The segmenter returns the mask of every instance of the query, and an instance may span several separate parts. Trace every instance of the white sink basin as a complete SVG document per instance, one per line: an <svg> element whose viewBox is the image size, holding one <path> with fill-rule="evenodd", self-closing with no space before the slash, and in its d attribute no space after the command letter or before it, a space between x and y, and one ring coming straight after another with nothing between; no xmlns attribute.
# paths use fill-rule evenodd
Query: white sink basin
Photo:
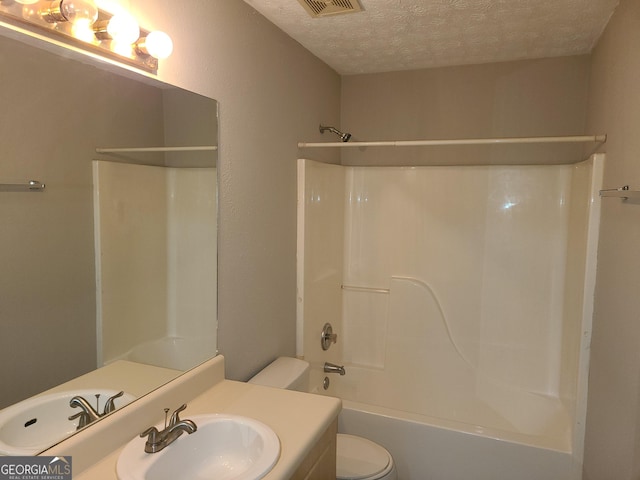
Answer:
<svg viewBox="0 0 640 480"><path fill-rule="evenodd" d="M106 389L79 389L75 390L43 395L30 398L0 411L0 455L32 455L38 453L60 441L76 431L78 424L78 419L71 421L67 418L77 413L81 409L69 407L69 402L74 396L79 395L83 397L95 407L96 403L96 394L100 393L100 412L102 412L105 403L108 398L120 392L116 390ZM115 406L119 408L135 399L134 395L126 394L115 400Z"/></svg>
<svg viewBox="0 0 640 480"><path fill-rule="evenodd" d="M121 453L117 462L117 475L120 480L141 480L145 479L162 480L188 479L199 480L211 479L220 480L257 480L262 478L275 466L280 454L280 441L272 429L257 420L240 416L220 414L185 416L195 422L198 430L190 435L185 433L172 443L159 452L151 454L144 453L146 438L136 438L129 442ZM163 429L163 424L157 428Z"/></svg>

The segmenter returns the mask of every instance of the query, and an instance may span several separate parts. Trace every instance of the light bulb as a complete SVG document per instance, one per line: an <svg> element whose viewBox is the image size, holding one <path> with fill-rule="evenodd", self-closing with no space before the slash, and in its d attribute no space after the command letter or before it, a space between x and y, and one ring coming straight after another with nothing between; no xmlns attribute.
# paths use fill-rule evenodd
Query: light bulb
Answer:
<svg viewBox="0 0 640 480"><path fill-rule="evenodd" d="M117 43L113 42L111 46L111 50L115 53L121 56L129 58L136 55L133 52L133 45L131 44Z"/></svg>
<svg viewBox="0 0 640 480"><path fill-rule="evenodd" d="M42 18L49 23L61 22L68 21L72 23L77 23L92 24L98 19L98 8L93 0L57 0L50 2L40 12Z"/></svg>
<svg viewBox="0 0 640 480"><path fill-rule="evenodd" d="M32 22L37 22L41 20L41 16L39 12L38 6L34 4L30 5L25 4L22 8L22 17L26 20Z"/></svg>
<svg viewBox="0 0 640 480"><path fill-rule="evenodd" d="M143 52L147 53L153 57L159 59L163 59L169 57L173 50L173 43L170 37L166 33L159 31L153 31L148 34L144 40L142 48Z"/></svg>
<svg viewBox="0 0 640 480"><path fill-rule="evenodd" d="M133 16L132 16L127 13L123 12L115 15L110 19L107 27L107 31L109 35L117 44L128 45L132 44L138 40L140 33L139 25Z"/></svg>
<svg viewBox="0 0 640 480"><path fill-rule="evenodd" d="M88 43L92 43L95 41L95 37L91 22L89 19L80 19L73 22L71 28L71 32L72 36L80 40Z"/></svg>
<svg viewBox="0 0 640 480"><path fill-rule="evenodd" d="M74 23L80 22L92 24L98 19L98 9L93 0L62 0L60 6L61 13L69 22Z"/></svg>

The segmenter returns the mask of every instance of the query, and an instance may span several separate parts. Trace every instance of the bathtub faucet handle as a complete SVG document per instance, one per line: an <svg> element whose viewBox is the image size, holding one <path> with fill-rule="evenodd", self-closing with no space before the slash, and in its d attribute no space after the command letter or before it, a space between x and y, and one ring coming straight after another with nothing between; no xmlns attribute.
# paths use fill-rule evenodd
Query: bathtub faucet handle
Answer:
<svg viewBox="0 0 640 480"><path fill-rule="evenodd" d="M345 366L341 366L333 364L329 362L325 362L324 367L324 372L327 373L338 373L342 376L346 374Z"/></svg>
<svg viewBox="0 0 640 480"><path fill-rule="evenodd" d="M328 350L332 343L337 343L337 337L339 336L335 333L333 333L332 327L330 323L325 323L322 330L321 339L321 345L323 350Z"/></svg>

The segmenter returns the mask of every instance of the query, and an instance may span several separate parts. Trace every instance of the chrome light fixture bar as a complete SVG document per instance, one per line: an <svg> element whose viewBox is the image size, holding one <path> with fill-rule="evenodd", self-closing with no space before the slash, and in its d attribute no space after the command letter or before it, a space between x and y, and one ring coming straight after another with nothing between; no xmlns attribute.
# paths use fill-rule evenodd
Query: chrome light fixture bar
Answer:
<svg viewBox="0 0 640 480"><path fill-rule="evenodd" d="M0 22L39 34L102 57L134 67L156 75L158 67L158 59L167 57L171 54L173 47L171 40L167 34L157 31L152 32L139 27L136 20L124 11L113 14L98 8L93 0L0 0Z"/></svg>

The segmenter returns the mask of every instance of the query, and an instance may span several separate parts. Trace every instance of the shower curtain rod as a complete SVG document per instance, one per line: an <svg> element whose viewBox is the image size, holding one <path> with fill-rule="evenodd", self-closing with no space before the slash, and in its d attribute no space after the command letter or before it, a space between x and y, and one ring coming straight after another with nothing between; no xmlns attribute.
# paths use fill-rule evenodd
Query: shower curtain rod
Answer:
<svg viewBox="0 0 640 480"><path fill-rule="evenodd" d="M434 146L467 145L522 144L545 143L577 143L584 142L605 143L607 138L607 135L581 135L577 136L526 137L485 138L465 139L457 139L396 141L346 142L322 142L318 143L306 142L298 142L298 148L323 147L383 147L390 146L394 147L407 146Z"/></svg>

